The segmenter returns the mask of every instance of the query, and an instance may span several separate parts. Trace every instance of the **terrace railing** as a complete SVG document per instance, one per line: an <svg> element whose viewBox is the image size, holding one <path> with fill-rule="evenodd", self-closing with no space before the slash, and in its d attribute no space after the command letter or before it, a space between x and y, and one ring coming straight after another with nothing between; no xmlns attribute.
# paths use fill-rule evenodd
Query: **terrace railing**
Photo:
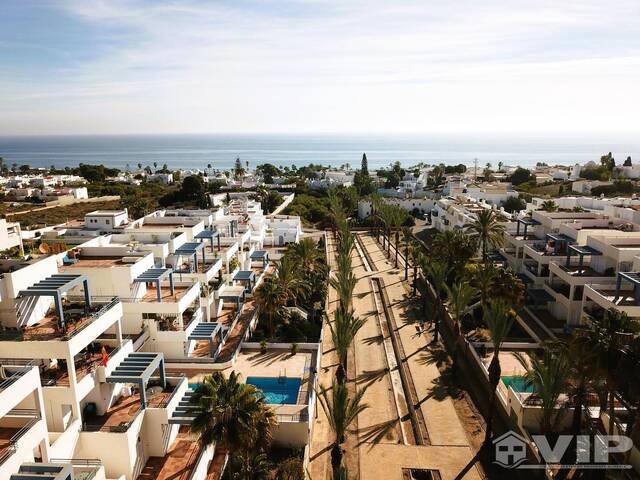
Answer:
<svg viewBox="0 0 640 480"><path fill-rule="evenodd" d="M18 442L40 419L39 413L35 410L19 409L15 409L9 412L22 415L36 415L23 426L10 438L6 447L0 456L0 466L17 451L17 446Z"/></svg>
<svg viewBox="0 0 640 480"><path fill-rule="evenodd" d="M122 433L127 432L128 430L138 417L144 411L141 409L139 409L132 419L129 420L118 425L114 425L106 426L103 424L99 424L83 423L82 427L82 431L91 432L99 432Z"/></svg>
<svg viewBox="0 0 640 480"><path fill-rule="evenodd" d="M15 370L11 371L11 375L8 376L0 381L0 391L6 389L26 373L34 366L35 362L32 360L1 359L0 359L0 366L5 367L16 367Z"/></svg>
<svg viewBox="0 0 640 480"><path fill-rule="evenodd" d="M306 410L295 413L285 414L287 413L276 414L276 418L278 422L306 422L309 418L307 410Z"/></svg>
<svg viewBox="0 0 640 480"><path fill-rule="evenodd" d="M0 332L0 341L6 340L13 341L40 341L55 340L68 341L86 328L110 310L121 301L118 297L108 297L111 299L102 305L97 311L90 314L81 320L81 325L65 333L60 332L50 333L31 333L20 330L7 330Z"/></svg>

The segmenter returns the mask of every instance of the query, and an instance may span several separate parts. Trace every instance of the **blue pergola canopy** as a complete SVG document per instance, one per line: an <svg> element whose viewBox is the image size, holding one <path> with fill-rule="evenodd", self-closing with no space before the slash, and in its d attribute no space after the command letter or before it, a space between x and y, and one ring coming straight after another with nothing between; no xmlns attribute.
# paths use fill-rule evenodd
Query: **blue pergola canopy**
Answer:
<svg viewBox="0 0 640 480"><path fill-rule="evenodd" d="M526 217L521 219L517 219L517 226L516 235L520 235L520 224L524 225L524 230L523 235L526 240L528 226L529 227L530 226L540 225L540 222L529 217Z"/></svg>
<svg viewBox="0 0 640 480"><path fill-rule="evenodd" d="M237 281L239 282L246 283L246 291L251 292L256 282L255 276L255 272L251 270L241 270L236 272L233 277L233 281Z"/></svg>
<svg viewBox="0 0 640 480"><path fill-rule="evenodd" d="M132 281L135 283L156 283L157 297L158 302L162 302L161 286L161 282L164 278L168 278L172 295L174 294L173 271L171 268L150 268L137 277Z"/></svg>
<svg viewBox="0 0 640 480"><path fill-rule="evenodd" d="M146 394L145 390L148 381L156 370L159 369L161 383L163 388L166 386L166 379L165 372L164 357L162 353L150 352L131 352L111 373L105 380L109 383L135 383L139 385L140 391L141 408L146 408Z"/></svg>
<svg viewBox="0 0 640 480"><path fill-rule="evenodd" d="M31 297L53 296L56 310L59 320L59 324L62 329L65 325L64 314L62 307L62 294L66 293L82 284L83 286L85 301L85 312L91 305L91 301L88 283L88 278L82 274L54 274L47 278L36 283L25 290L21 290L17 296L22 297L33 296Z"/></svg>
<svg viewBox="0 0 640 480"><path fill-rule="evenodd" d="M256 250L250 255L250 259L253 261L262 261L263 265L263 267L265 267L269 260L269 258L268 251L264 250Z"/></svg>
<svg viewBox="0 0 640 480"><path fill-rule="evenodd" d="M215 360L217 353L215 345L215 341L218 336L219 341L218 344L221 348L223 328L221 324L212 322L199 322L187 339L192 340L196 340L209 341L211 356Z"/></svg>
<svg viewBox="0 0 640 480"><path fill-rule="evenodd" d="M214 230L203 230L194 236L194 239L200 240L204 242L204 240L209 239L211 247L212 252L214 248L214 244L213 242L214 238L217 238L218 250L219 252L221 249L221 241L220 236L218 232Z"/></svg>
<svg viewBox="0 0 640 480"><path fill-rule="evenodd" d="M193 256L194 262L194 267L196 272L198 272L198 265L197 254L199 251L203 253L202 254L203 270L206 263L206 252L204 243L196 242L189 242L184 244L175 250L175 255L180 255Z"/></svg>
<svg viewBox="0 0 640 480"><path fill-rule="evenodd" d="M579 256L579 261L578 268L581 273L583 269L584 257L587 256L599 256L603 253L594 248L587 245L569 245L567 251L566 262L566 266L569 267L570 263L570 257L574 254Z"/></svg>

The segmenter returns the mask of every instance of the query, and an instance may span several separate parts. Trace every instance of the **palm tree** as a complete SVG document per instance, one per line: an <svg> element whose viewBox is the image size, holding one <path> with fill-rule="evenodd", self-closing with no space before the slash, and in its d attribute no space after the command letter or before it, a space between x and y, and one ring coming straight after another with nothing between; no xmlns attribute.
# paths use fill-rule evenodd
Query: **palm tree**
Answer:
<svg viewBox="0 0 640 480"><path fill-rule="evenodd" d="M422 246L418 241L414 241L411 246L411 255L413 267L413 287L412 294L415 298L417 287L417 280L418 268L420 264L421 266L423 255L423 250Z"/></svg>
<svg viewBox="0 0 640 480"><path fill-rule="evenodd" d="M489 302L484 309L484 319L488 327L493 348L493 355L488 369L489 379L491 390L486 421L486 431L483 446L487 449L491 443L493 418L496 406L496 390L501 377L500 354L502 345L510 331L513 325L515 318L509 306L501 299L498 298Z"/></svg>
<svg viewBox="0 0 640 480"><path fill-rule="evenodd" d="M232 479L235 480L271 480L271 472L273 465L268 459L267 455L264 453L242 452L242 453L233 454L231 462L234 472Z"/></svg>
<svg viewBox="0 0 640 480"><path fill-rule="evenodd" d="M315 270L316 267L323 257L315 242L312 238L308 237L296 243L290 244L289 249L293 257L297 261L303 272L307 272Z"/></svg>
<svg viewBox="0 0 640 480"><path fill-rule="evenodd" d="M557 347L547 345L542 355L533 353L528 356L529 360L519 352L511 353L518 361L525 371L524 377L525 384L533 387L533 393L529 398L540 403L542 414L540 418L540 432L545 435L556 431L563 412L559 407L558 402L560 395L565 392L570 372L570 363L566 349L561 346Z"/></svg>
<svg viewBox="0 0 640 480"><path fill-rule="evenodd" d="M422 266L425 276L433 288L434 300L435 305L434 312L434 337L433 342L438 343L439 323L442 318L443 319L445 313L444 306L444 297L446 293L446 284L448 272L444 263L431 259L431 261L425 261Z"/></svg>
<svg viewBox="0 0 640 480"><path fill-rule="evenodd" d="M454 333L457 340L461 335L462 330L461 325L463 317L468 313L470 305L478 293L476 289L471 286L468 282L461 281L449 287L450 286L445 286L448 294L451 315L454 321Z"/></svg>
<svg viewBox="0 0 640 480"><path fill-rule="evenodd" d="M341 445L345 440L345 436L350 426L356 419L358 415L368 408L367 404L363 403L362 398L367 388L360 388L353 398L349 398L348 392L346 384L342 384L334 380L330 389L322 386L317 394L317 397L322 407L335 438L331 452L331 463L334 478L337 478L337 474L341 465L343 453Z"/></svg>
<svg viewBox="0 0 640 480"><path fill-rule="evenodd" d="M480 245L482 250L482 259L486 264L488 249L489 246L496 247L502 244L505 230L505 226L499 223L496 215L492 210L484 209L476 215L476 220L472 223L465 225L465 231L475 237Z"/></svg>
<svg viewBox="0 0 640 480"><path fill-rule="evenodd" d="M382 197L378 192L373 192L369 195L369 199L371 203L371 217L374 224L374 228L376 236L376 240L379 240L380 231L378 227L378 219L379 221L378 213L380 206L382 203Z"/></svg>
<svg viewBox="0 0 640 480"><path fill-rule="evenodd" d="M268 331L271 338L275 333L277 320L283 318L287 312L285 308L287 296L280 283L275 277L267 277L259 288L255 291L255 298L261 314L267 321Z"/></svg>
<svg viewBox="0 0 640 480"><path fill-rule="evenodd" d="M353 342L358 331L363 327L366 322L365 318L359 318L355 317L351 314L340 309L336 309L334 313L334 322L327 322L329 326L334 347L338 358L339 366L336 372L336 377L341 384L347 376L347 366L348 352Z"/></svg>
<svg viewBox="0 0 640 480"><path fill-rule="evenodd" d="M345 312L351 311L353 293L357 280L355 274L350 270L345 273L341 273L330 279L330 284L336 291L338 295L341 310Z"/></svg>
<svg viewBox="0 0 640 480"><path fill-rule="evenodd" d="M592 388L595 380L594 369L594 364L596 357L596 353L587 342L582 342L575 338L566 346L568 352L568 356L570 364L569 378L567 384L568 394L573 406L573 411L571 431L572 435L576 436L580 434L583 415L583 409L589 392Z"/></svg>
<svg viewBox="0 0 640 480"><path fill-rule="evenodd" d="M477 252L477 244L474 238L457 229L437 233L434 237L432 244L432 256L438 258L446 264L450 274L449 283L453 283L463 272L465 267Z"/></svg>
<svg viewBox="0 0 640 480"><path fill-rule="evenodd" d="M233 452L239 450L249 450L252 446L252 439L256 424L256 420L262 417L264 410L268 409L263 395L252 385L239 382L239 375L233 370L227 379L220 371L205 378L195 391L192 397L192 410L195 416L190 427L191 432L197 435L199 440L203 446L215 444L220 449Z"/></svg>
<svg viewBox="0 0 640 480"><path fill-rule="evenodd" d="M391 227L395 234L395 268L398 268L399 240L399 236L400 230L402 226L408 218L408 213L402 208L396 205L390 205L390 221Z"/></svg>
<svg viewBox="0 0 640 480"><path fill-rule="evenodd" d="M558 207L556 203L552 200L545 200L541 205L540 209L547 212L553 212L557 211Z"/></svg>
<svg viewBox="0 0 640 480"><path fill-rule="evenodd" d="M608 412L610 416L609 427L609 435L613 434L615 416L614 403L616 387L616 378L624 350L630 341L633 334L638 331L638 326L624 313L614 309L608 309L601 318L591 317L589 327L578 332L578 338L596 352L596 366L605 379L608 401Z"/></svg>
<svg viewBox="0 0 640 480"><path fill-rule="evenodd" d="M285 298L285 303L295 303L298 296L307 294L309 290L309 287L302 276L302 272L294 259L286 255L285 254L277 265L276 270L276 279Z"/></svg>

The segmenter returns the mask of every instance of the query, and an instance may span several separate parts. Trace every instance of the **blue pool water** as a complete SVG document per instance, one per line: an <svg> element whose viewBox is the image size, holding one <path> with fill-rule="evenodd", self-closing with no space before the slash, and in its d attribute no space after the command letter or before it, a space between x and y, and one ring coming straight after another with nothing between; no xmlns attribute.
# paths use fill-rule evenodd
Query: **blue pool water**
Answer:
<svg viewBox="0 0 640 480"><path fill-rule="evenodd" d="M528 384L526 380L521 376L503 376L501 379L507 388L512 387L515 392L522 393L534 393L534 388L532 384Z"/></svg>
<svg viewBox="0 0 640 480"><path fill-rule="evenodd" d="M276 377L248 377L245 383L253 385L260 389L263 393L268 404L296 404L301 382L301 378L288 378L280 379Z"/></svg>

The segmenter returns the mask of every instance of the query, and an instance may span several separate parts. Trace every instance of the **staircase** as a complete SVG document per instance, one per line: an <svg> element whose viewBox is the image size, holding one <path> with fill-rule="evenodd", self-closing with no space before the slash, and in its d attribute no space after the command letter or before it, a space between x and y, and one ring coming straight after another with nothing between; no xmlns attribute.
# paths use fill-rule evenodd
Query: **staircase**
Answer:
<svg viewBox="0 0 640 480"><path fill-rule="evenodd" d="M192 398L194 393L193 390L187 390L174 411L168 421L169 424L184 425L191 425L192 422L196 415L194 412L190 411L193 406Z"/></svg>

